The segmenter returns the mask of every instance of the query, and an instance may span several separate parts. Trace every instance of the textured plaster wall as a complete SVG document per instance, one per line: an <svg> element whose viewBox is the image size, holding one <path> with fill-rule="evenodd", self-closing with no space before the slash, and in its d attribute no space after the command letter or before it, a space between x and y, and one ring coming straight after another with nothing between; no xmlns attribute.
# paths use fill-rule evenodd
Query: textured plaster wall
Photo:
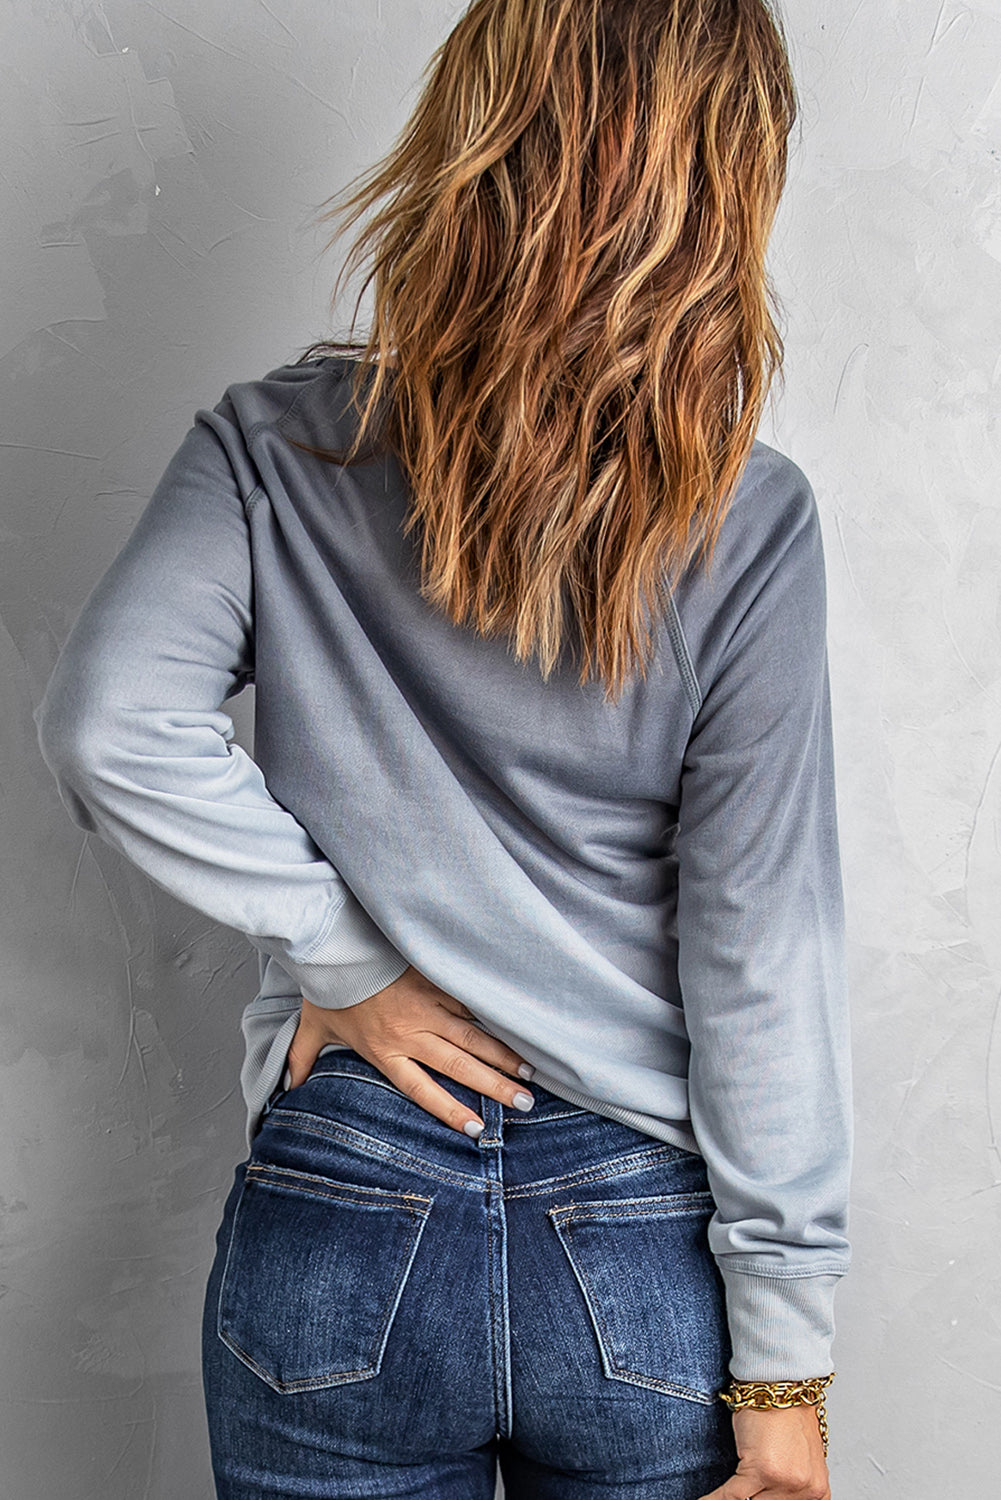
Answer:
<svg viewBox="0 0 1001 1500"><path fill-rule="evenodd" d="M335 266L310 218L317 205L388 147L415 102L419 69L460 10L442 0L260 0L234 5L218 0L2 0L0 7L0 494L0 828L3 965L0 981L0 1452L7 1500L199 1500L212 1494L199 1374L198 1323L216 1223L242 1144L239 1013L256 986L256 955L238 935L215 928L69 822L37 750L31 713L83 598L124 541L197 406L214 404L229 381L256 377L322 333ZM793 456L815 483L827 542L832 670L853 993L858 1134L853 1212L856 1265L838 1290L838 1379L829 1399L835 1500L989 1494L997 1470L1001 1053L997 1024L1001 972L1001 743L999 397L1001 358L1001 14L997 0L863 0L841 7L787 0L785 12L804 112L771 256L787 343L786 381L761 434ZM242 743L252 745L252 692L232 704Z"/></svg>

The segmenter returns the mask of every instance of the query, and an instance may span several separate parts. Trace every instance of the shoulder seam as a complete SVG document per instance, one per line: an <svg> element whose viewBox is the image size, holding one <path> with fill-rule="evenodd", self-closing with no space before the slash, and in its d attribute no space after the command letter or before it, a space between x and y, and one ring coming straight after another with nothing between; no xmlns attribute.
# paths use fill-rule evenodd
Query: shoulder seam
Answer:
<svg viewBox="0 0 1001 1500"><path fill-rule="evenodd" d="M252 452L253 445L261 432L267 430L282 430L285 424L295 410L311 382L304 381L295 393L290 403L276 416L260 418L251 425L246 434L245 443L248 452ZM315 374L320 375L324 372L317 367Z"/></svg>
<svg viewBox="0 0 1001 1500"><path fill-rule="evenodd" d="M672 591L665 588L667 607L667 618L668 630L677 665L684 684L693 715L697 715L701 707L703 697L699 684Z"/></svg>

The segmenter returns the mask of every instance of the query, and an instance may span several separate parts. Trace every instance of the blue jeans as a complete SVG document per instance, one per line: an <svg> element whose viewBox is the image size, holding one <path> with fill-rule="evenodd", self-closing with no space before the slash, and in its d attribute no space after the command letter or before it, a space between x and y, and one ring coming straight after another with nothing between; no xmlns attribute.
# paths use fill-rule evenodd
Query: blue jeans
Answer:
<svg viewBox="0 0 1001 1500"><path fill-rule="evenodd" d="M319 1057L305 1083L274 1097L227 1197L205 1295L202 1337L203 1377L214 1477L220 1500L290 1500L294 1497L420 1497L424 1500L493 1500L498 1463L507 1500L695 1500L731 1477L737 1462L731 1416L716 1394L728 1381L729 1346L723 1285L705 1235L713 1207L703 1158L532 1086L535 1108L525 1115L427 1068L429 1075L478 1113L487 1126L477 1142L419 1108L357 1052L347 1049Z"/></svg>

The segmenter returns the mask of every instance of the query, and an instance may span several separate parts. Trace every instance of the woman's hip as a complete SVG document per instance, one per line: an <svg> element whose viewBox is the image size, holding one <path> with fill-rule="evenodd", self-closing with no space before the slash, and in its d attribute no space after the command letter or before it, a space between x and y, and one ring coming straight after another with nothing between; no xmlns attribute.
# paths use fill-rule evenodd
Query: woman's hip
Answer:
<svg viewBox="0 0 1001 1500"><path fill-rule="evenodd" d="M534 1087L535 1107L526 1115L428 1071L485 1119L478 1141L462 1135L417 1106L358 1054L348 1050L321 1056L304 1084L276 1097L236 1174L224 1211L205 1303L206 1387L216 1460L233 1441L232 1411L279 1444L275 1413L318 1422L341 1462L417 1464L443 1452L471 1452L496 1437L513 1445L521 1461L584 1471L653 1465L662 1487L680 1452L730 1461L730 1425L718 1399L730 1356L721 1280L705 1234L713 1208L703 1159ZM229 1408L225 1438L217 1413Z"/></svg>

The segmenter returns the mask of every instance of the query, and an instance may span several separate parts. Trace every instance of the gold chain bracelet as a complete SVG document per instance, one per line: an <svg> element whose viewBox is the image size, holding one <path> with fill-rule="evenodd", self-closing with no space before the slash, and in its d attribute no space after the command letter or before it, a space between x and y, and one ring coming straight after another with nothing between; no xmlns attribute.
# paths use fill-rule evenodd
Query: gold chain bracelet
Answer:
<svg viewBox="0 0 1001 1500"><path fill-rule="evenodd" d="M719 1392L719 1396L731 1410L743 1407L759 1409L783 1408L801 1404L816 1405L825 1458L828 1452L828 1431L824 1404L826 1388L834 1378L834 1371L825 1376L796 1381L759 1382L733 1379L728 1389Z"/></svg>

